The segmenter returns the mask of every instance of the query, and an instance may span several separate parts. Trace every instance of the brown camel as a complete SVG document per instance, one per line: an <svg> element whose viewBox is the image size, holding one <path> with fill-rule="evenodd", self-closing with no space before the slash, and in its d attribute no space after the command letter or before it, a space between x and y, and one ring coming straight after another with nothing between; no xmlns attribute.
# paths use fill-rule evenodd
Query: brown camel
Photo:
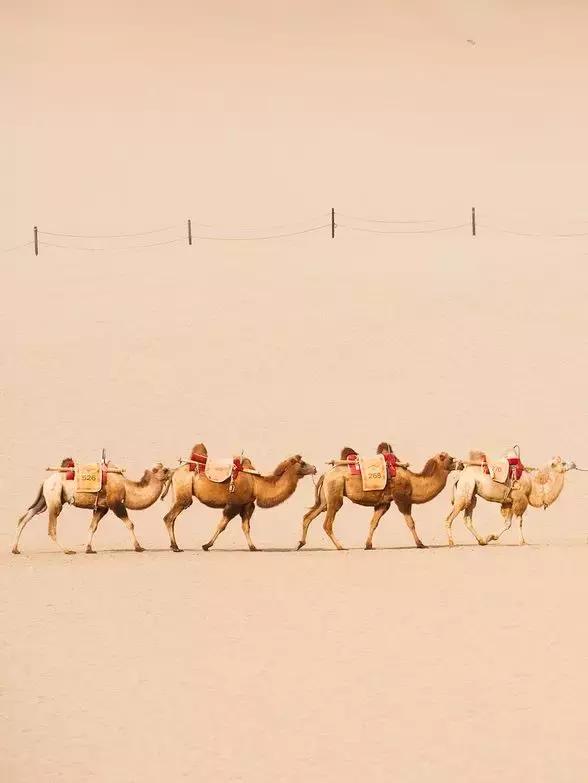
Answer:
<svg viewBox="0 0 588 783"><path fill-rule="evenodd" d="M18 521L16 537L12 552L19 555L18 542L25 526L36 515L48 509L49 513L49 537L67 554L76 554L73 550L62 548L57 539L57 520L65 502L79 508L93 510L86 553L93 554L92 541L99 523L110 510L123 522L129 531L134 549L138 552L144 551L134 534L134 526L128 516L127 509L140 510L148 508L159 498L170 471L159 463L150 470L146 470L140 481L132 481L116 473L108 473L106 485L98 494L75 492L75 480L69 480L64 472L54 472L44 481L34 502ZM64 464L68 464L70 460L64 460Z"/></svg>
<svg viewBox="0 0 588 783"><path fill-rule="evenodd" d="M456 467L456 461L444 451L427 461L421 473L415 473L404 467L397 467L396 476L388 480L383 491L364 491L361 476L351 476L349 467L342 465L336 466L319 478L316 489L315 504L304 516L302 524L302 537L298 545L299 550L306 544L307 533L310 524L317 516L326 511L326 515L323 528L337 549L344 549L333 534L333 522L346 497L354 503L374 508L365 549L373 549L372 539L380 520L394 502L402 514L418 548L425 547L417 533L411 513L412 505L426 503L438 495L445 486L449 475ZM385 453L392 450L388 443L381 443L378 448L378 453ZM341 459L346 459L354 450L347 448L341 452Z"/></svg>
<svg viewBox="0 0 588 783"><path fill-rule="evenodd" d="M272 474L264 476L241 472L236 476L232 492L228 481L217 483L209 480L203 473L191 472L186 464L174 471L170 481L174 491L174 503L164 519L170 539L170 548L176 552L182 551L177 544L175 536L175 522L179 514L192 504L192 497L196 497L201 503L211 508L223 509L222 517L212 538L202 547L205 551L211 548L220 534L224 531L230 521L238 514L242 521L242 528L250 551L256 551L250 535L250 521L256 505L262 508L271 508L284 502L293 494L301 477L316 474L316 467L303 461L299 454L285 460L279 464ZM197 444L192 451L193 455L207 456L205 444ZM243 460L243 468L252 469L250 460Z"/></svg>

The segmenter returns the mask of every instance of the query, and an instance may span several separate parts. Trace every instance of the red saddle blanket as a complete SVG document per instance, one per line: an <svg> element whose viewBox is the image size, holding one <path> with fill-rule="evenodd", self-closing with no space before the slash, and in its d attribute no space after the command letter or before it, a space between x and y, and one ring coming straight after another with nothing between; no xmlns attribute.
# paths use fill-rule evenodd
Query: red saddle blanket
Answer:
<svg viewBox="0 0 588 783"><path fill-rule="evenodd" d="M385 459L388 478L393 478L396 476L397 468L397 463L398 461L396 455L392 453L384 453L383 455ZM355 453L351 453L346 457L349 462L349 466L351 475L360 476L361 472L359 460L359 455Z"/></svg>
<svg viewBox="0 0 588 783"><path fill-rule="evenodd" d="M204 474L206 465L209 457L200 454L192 453L190 459L189 466L189 471L199 474ZM234 481L239 473L243 470L243 465L240 458L237 457L233 459L233 465L231 477L231 480Z"/></svg>

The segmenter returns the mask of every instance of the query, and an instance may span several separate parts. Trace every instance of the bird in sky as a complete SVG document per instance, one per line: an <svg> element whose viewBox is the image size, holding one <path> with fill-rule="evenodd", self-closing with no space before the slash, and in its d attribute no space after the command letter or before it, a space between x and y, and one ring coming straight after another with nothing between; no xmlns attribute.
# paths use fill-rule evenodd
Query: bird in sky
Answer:
<svg viewBox="0 0 588 783"><path fill-rule="evenodd" d="M472 39L467 39L467 41L470 45L474 46L476 45L476 41Z"/></svg>

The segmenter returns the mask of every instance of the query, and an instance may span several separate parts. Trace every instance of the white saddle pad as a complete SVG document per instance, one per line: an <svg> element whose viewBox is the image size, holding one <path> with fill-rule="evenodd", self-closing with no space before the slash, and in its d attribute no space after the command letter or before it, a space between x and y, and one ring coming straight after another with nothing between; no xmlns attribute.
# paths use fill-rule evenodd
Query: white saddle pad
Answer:
<svg viewBox="0 0 588 783"><path fill-rule="evenodd" d="M363 491L383 490L387 482L387 475L386 464L384 456L380 454L375 457L369 458L359 458L363 487Z"/></svg>
<svg viewBox="0 0 588 783"><path fill-rule="evenodd" d="M96 493L100 492L102 485L102 473L101 466L94 462L93 464L75 465L75 488L76 492Z"/></svg>
<svg viewBox="0 0 588 783"><path fill-rule="evenodd" d="M488 462L488 466L491 478L500 483L506 483L509 477L509 461L505 458Z"/></svg>
<svg viewBox="0 0 588 783"><path fill-rule="evenodd" d="M216 483L221 483L230 479L233 468L233 458L223 459L214 459L208 458L205 467L205 476L210 480Z"/></svg>

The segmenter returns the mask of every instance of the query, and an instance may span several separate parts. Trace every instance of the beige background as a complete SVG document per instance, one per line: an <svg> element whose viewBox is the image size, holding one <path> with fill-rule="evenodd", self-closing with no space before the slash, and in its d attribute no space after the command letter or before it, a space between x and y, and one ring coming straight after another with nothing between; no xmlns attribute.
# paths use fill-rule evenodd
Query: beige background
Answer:
<svg viewBox="0 0 588 783"><path fill-rule="evenodd" d="M4 588L2 662L4 762L9 780L177 780L199 774L214 780L382 779L581 780L586 767L580 694L585 692L586 634L577 624L585 575L588 480L574 473L556 508L528 513L528 538L536 547L351 553L195 553L218 514L195 506L178 521L177 533L186 555L125 553L127 533L115 518L103 521L95 544L111 553L69 560L52 552L43 517L32 521L23 536L20 560L8 556L16 518L33 499L46 465L67 455L94 460L103 448L134 475L158 459L171 464L198 439L220 456L245 449L263 471L296 451L319 466L346 444L368 453L384 437L416 467L442 448L460 456L474 446L495 454L517 441L527 462L537 465L558 452L588 466L585 441L587 237L559 238L548 235L588 232L585 85L587 8L581 2L311 3L101 3L1 3L0 248L30 241L33 223L48 232L113 235L175 225L161 235L115 240L43 239L73 248L5 253L2 374L1 573ZM347 215L467 224L472 203L477 206L480 231L388 236L341 229L267 242L194 242L125 252L122 247L184 236L186 218L217 227L193 232L246 236L327 223L330 206ZM279 549L294 547L313 486L307 479L287 506L255 514L251 530L258 546ZM425 543L443 545L446 493L414 514ZM134 518L142 544L162 551L167 546L160 504ZM336 527L346 545L362 546L370 513L345 506ZM376 545L396 549L411 544L402 519L393 509L377 530ZM67 508L58 529L64 544L83 546L88 515ZM480 504L476 513L484 532L498 525L498 510ZM234 524L219 542L222 549L243 549L242 531ZM319 521L311 528L310 547L328 549ZM495 233L484 224L542 236L524 237ZM113 247L93 254L73 247ZM470 543L459 521L457 540Z"/></svg>

